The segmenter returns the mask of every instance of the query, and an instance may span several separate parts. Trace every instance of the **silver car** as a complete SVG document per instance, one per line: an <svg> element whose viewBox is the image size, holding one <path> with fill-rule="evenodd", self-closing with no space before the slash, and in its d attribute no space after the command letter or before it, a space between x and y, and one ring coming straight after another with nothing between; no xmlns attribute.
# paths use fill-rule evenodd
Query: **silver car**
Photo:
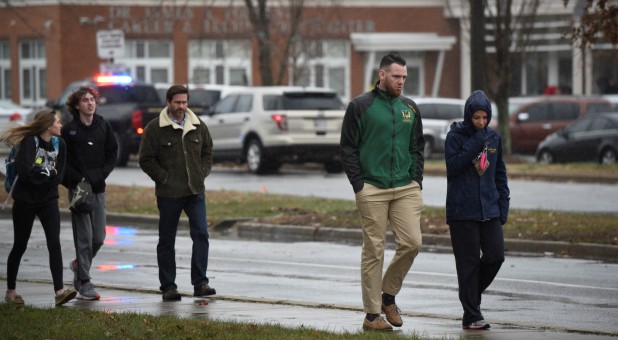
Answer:
<svg viewBox="0 0 618 340"><path fill-rule="evenodd" d="M206 115L200 116L208 127L213 139L214 160L234 160L247 163L249 172L260 174L276 172L283 163L296 163L313 162L323 164L325 170L330 173L339 173L344 170L341 162L339 142L343 117L345 113L345 105L334 90L322 88L285 87L249 87L230 92L216 104L213 111Z"/></svg>
<svg viewBox="0 0 618 340"><path fill-rule="evenodd" d="M452 98L426 97L424 98L412 98L417 104L421 114L423 126L423 132L425 139L425 146L424 155L426 159L430 158L436 153L444 153L444 139L441 135L445 132L454 120L459 121L463 120L465 100Z"/></svg>

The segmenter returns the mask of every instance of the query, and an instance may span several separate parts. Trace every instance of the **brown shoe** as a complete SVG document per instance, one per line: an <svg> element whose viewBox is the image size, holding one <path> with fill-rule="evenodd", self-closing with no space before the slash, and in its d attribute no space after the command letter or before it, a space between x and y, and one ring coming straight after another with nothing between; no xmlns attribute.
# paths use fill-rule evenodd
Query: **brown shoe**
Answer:
<svg viewBox="0 0 618 340"><path fill-rule="evenodd" d="M364 320L363 325L363 329L369 331L391 331L393 330L392 326L388 323L381 316L377 316L373 321L369 321L366 317Z"/></svg>
<svg viewBox="0 0 618 340"><path fill-rule="evenodd" d="M382 310L385 314L387 321L392 325L396 327L401 327L403 324L402 317L401 319L400 311L396 304L392 304L387 306L383 304L382 305Z"/></svg>

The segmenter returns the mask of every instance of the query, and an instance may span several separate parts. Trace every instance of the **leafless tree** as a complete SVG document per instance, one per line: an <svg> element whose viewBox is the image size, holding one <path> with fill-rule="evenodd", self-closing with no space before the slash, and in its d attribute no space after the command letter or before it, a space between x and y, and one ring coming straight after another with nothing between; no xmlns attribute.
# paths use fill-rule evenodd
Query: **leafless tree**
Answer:
<svg viewBox="0 0 618 340"><path fill-rule="evenodd" d="M254 34L258 44L258 53L259 67L262 83L264 85L278 85L282 83L289 65L290 55L292 48L293 42L298 39L299 29L302 14L304 6L304 0L289 0L288 5L278 7L280 12L269 11L267 7L268 0L244 0L248 11L249 19L254 29ZM274 12L285 18L287 29L282 31L281 27L275 31L281 35L278 39L273 36L271 29L273 22L271 17ZM282 42L283 48L279 53L275 53L278 40ZM278 61L276 70L273 69L273 62ZM283 21L276 21L279 26ZM273 77L276 71L278 76ZM275 59L273 54L277 54Z"/></svg>
<svg viewBox="0 0 618 340"><path fill-rule="evenodd" d="M477 60L471 60L471 73L474 80L472 84L474 89L483 89L496 104L498 110L497 119L500 133L503 140L503 150L506 155L511 153L508 107L508 100L510 91L513 60L517 58L522 58L525 48L528 44L533 25L540 2L540 0L522 0L513 5L513 0L468 0L470 17L462 17L462 26L470 28L471 51L475 51L470 57ZM496 52L488 53L488 48L492 48ZM462 6L467 2L462 1ZM486 37L491 38L486 41Z"/></svg>

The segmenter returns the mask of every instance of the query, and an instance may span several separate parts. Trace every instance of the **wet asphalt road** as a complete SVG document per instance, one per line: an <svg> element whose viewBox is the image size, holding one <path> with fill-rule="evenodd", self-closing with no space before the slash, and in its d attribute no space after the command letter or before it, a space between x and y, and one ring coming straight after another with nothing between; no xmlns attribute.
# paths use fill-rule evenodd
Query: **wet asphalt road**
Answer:
<svg viewBox="0 0 618 340"><path fill-rule="evenodd" d="M560 331L571 330L618 336L618 265L592 261L546 257L516 257L508 256L495 282L484 295L483 308L486 318L491 322L505 325L542 327ZM209 271L212 286L216 288L219 296L268 299L272 301L287 300L302 303L310 302L361 309L359 264L360 258L360 246L313 242L291 243L261 242L224 237L213 233L211 240ZM158 289L158 275L155 251L158 233L152 229L137 229L130 226L109 226L107 230L107 238L104 246L94 262L92 272L93 282L103 287L128 287L136 289ZM424 252L419 254L397 298L398 304L406 316L429 316L442 318L447 323L458 323L461 312L457 296L457 282L452 255ZM19 272L19 279L51 280L42 228L37 221ZM177 283L181 291L191 291L189 269L191 244L187 229L182 229L177 240ZM5 236L0 239L0 267L6 268L6 260L12 244L12 222L3 218L0 222L0 233ZM69 223L63 223L61 235L64 263L69 263L73 256L73 242ZM65 282L70 283L72 273L65 268ZM393 250L387 250L386 259L392 258ZM2 279L0 290L7 287ZM105 288L101 288L100 293L105 295Z"/></svg>

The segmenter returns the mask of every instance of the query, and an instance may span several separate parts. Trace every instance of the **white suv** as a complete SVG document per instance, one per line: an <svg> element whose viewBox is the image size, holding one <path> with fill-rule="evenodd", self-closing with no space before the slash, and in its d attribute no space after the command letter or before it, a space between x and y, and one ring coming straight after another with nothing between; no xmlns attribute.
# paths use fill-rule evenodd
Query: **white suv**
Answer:
<svg viewBox="0 0 618 340"><path fill-rule="evenodd" d="M452 98L424 97L426 98L413 98L419 108L422 119L423 127L423 132L425 139L424 157L427 159L431 158L436 153L444 153L444 139L441 135L450 125L454 120L461 121L464 115L465 100Z"/></svg>
<svg viewBox="0 0 618 340"><path fill-rule="evenodd" d="M217 103L210 114L199 116L206 122L213 139L214 160L234 160L248 163L249 172L260 174L276 172L283 163L319 162L323 164L326 171L330 173L338 173L343 171L340 155L340 147L339 143L342 122L345 111L345 105L334 90L321 88L284 87L250 87L232 91Z"/></svg>

